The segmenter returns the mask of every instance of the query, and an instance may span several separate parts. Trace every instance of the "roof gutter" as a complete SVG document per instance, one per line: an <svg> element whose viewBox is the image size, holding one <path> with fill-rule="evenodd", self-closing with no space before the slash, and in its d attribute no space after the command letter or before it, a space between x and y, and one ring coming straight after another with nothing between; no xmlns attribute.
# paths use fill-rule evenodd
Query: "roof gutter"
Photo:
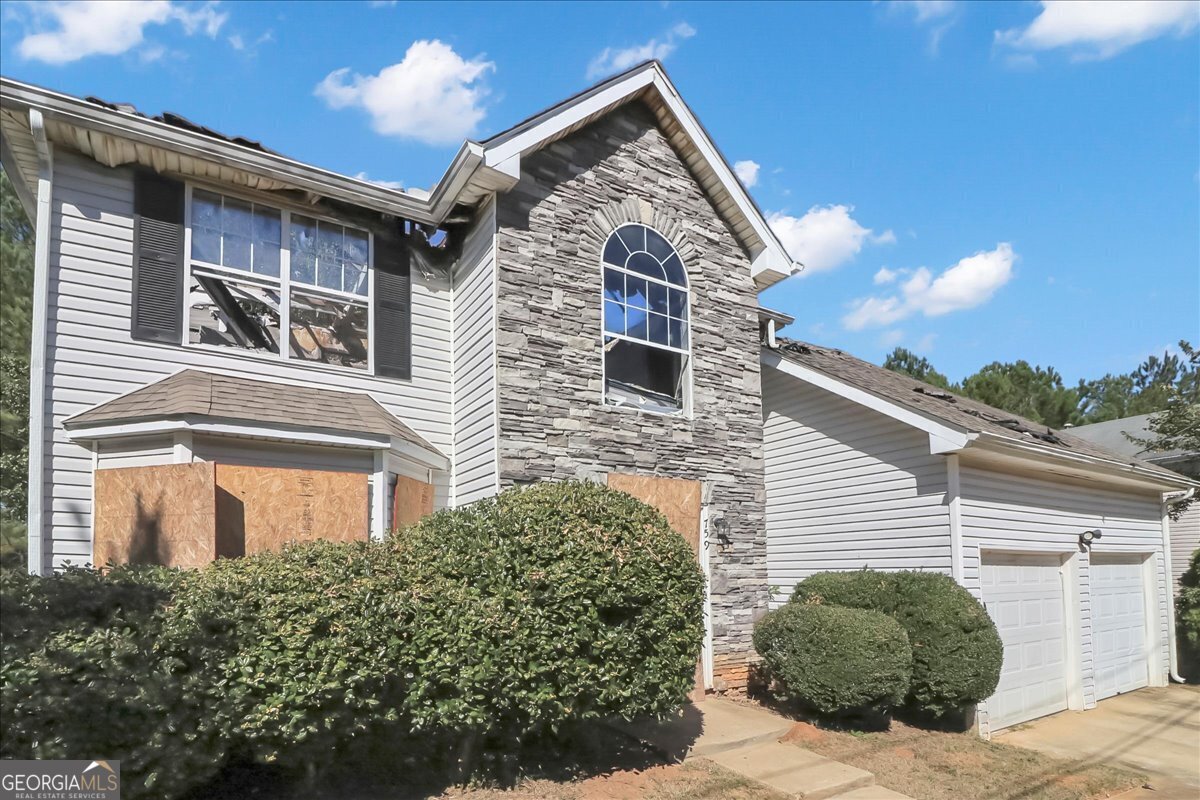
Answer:
<svg viewBox="0 0 1200 800"><path fill-rule="evenodd" d="M1068 452L1048 448L988 432L982 432L965 446L981 450L1012 454L1031 459L1087 467L1123 477L1135 478L1159 487L1170 487L1185 489L1196 486L1195 482L1182 475L1175 476L1166 474L1166 470L1149 469L1142 465L1077 453Z"/></svg>
<svg viewBox="0 0 1200 800"><path fill-rule="evenodd" d="M81 99L0 77L0 100L8 107L40 112L46 120L60 122L150 146L160 147L194 158L253 173L331 198L374 209L426 224L439 225L454 207L459 193L482 163L483 148L475 143L465 142L427 199L302 163L280 155L258 151L232 142L224 142L145 117L105 108Z"/></svg>

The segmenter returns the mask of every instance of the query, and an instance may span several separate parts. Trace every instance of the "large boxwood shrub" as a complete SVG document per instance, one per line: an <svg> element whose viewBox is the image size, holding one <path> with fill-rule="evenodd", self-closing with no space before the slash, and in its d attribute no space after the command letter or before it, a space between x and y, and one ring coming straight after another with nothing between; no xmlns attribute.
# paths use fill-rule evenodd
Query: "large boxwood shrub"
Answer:
<svg viewBox="0 0 1200 800"><path fill-rule="evenodd" d="M754 628L753 642L771 677L779 681L788 697L825 714L849 713L866 711L885 712L902 702L908 690L911 676L912 654L907 635L896 621L883 613L829 605L790 603L767 614Z"/></svg>
<svg viewBox="0 0 1200 800"><path fill-rule="evenodd" d="M657 511L626 494L593 483L563 482L516 488L462 509L438 513L393 536L417 622L410 631L414 674L408 685L406 710L416 730L447 730L511 741L571 721L665 713L681 706L691 688L702 638L703 577L691 548Z"/></svg>
<svg viewBox="0 0 1200 800"><path fill-rule="evenodd" d="M798 583L791 599L792 604L821 603L879 611L892 617L906 630L913 652L912 678L906 702L915 709L938 716L956 712L982 701L993 693L998 682L1004 648L994 624L981 604L949 576L927 572L882 572L863 570L850 572L816 574Z"/></svg>
<svg viewBox="0 0 1200 800"><path fill-rule="evenodd" d="M7 571L0 577L0 600L3 610L3 651L0 655L0 716L3 720L0 753L3 758L88 759L103 756L121 758L125 793L129 797L172 797L216 772L224 762L228 744L220 717L214 713L224 692L208 667L216 653L227 653L231 642L173 635L176 597L198 577L193 574L156 568L126 568L105 576L96 571L77 569L42 579Z"/></svg>

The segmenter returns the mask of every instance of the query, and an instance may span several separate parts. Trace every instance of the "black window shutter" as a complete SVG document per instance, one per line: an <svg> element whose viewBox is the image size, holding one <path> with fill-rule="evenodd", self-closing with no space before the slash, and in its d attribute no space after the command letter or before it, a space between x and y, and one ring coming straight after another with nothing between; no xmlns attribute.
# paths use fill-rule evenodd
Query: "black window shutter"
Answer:
<svg viewBox="0 0 1200 800"><path fill-rule="evenodd" d="M374 249L374 325L375 373L382 376L410 379L412 370L411 270L408 245L402 237L376 235Z"/></svg>
<svg viewBox="0 0 1200 800"><path fill-rule="evenodd" d="M132 294L131 335L133 339L180 344L182 339L184 243L184 184L146 171L135 176L134 209L135 213Z"/></svg>

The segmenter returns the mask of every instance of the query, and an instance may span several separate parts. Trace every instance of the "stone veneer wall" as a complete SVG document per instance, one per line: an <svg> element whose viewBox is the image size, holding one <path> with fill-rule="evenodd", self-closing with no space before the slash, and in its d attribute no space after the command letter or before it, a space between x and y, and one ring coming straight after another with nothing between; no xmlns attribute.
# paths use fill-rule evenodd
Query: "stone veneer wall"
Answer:
<svg viewBox="0 0 1200 800"><path fill-rule="evenodd" d="M752 624L765 612L768 600L757 297L747 256L657 126L650 110L639 103L624 107L523 160L520 185L499 198L497 235L499 436L501 486L536 480L578 478L601 480L610 470L703 481L710 520L724 519L731 543L722 547L710 536L714 685L718 691L744 692L752 650ZM691 289L692 417L664 416L604 406L602 385L600 247L610 231L626 221L645 221L674 241L686 265Z"/></svg>

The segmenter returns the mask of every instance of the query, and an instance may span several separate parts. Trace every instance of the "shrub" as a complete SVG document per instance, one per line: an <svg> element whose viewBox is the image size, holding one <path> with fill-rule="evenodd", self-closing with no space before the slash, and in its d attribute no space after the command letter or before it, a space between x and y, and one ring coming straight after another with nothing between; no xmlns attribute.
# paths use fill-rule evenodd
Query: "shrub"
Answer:
<svg viewBox="0 0 1200 800"><path fill-rule="evenodd" d="M397 719L407 660L414 656L407 642L414 624L408 595L397 568L396 551L376 543L315 542L286 546L279 552L220 560L205 569L174 616L181 639L202 639L226 630L236 642L212 668L227 695L218 712L232 746L263 761L285 760L297 764L315 765L331 761L331 755L381 723Z"/></svg>
<svg viewBox="0 0 1200 800"><path fill-rule="evenodd" d="M88 759L104 755L121 758L127 797L171 797L214 772L223 764L226 750L222 731L211 713L222 693L206 668L214 643L171 637L174 598L195 576L158 568L128 568L106 576L94 571L77 569L43 579L12 572L2 577L4 645L0 673L0 708L4 720L1 753L5 758Z"/></svg>
<svg viewBox="0 0 1200 800"><path fill-rule="evenodd" d="M1185 677L1191 680L1200 679L1200 548L1191 555L1188 569L1181 575L1179 595L1176 600L1176 633L1179 644L1180 665Z"/></svg>
<svg viewBox="0 0 1200 800"><path fill-rule="evenodd" d="M493 734L503 742L554 729L563 722L667 713L681 706L691 688L702 638L703 577L691 548L657 511L625 494L592 483L564 482L514 489L462 509L437 513L393 537L418 622L410 632L415 674L408 687L406 709L415 729L452 731L468 736Z"/></svg>
<svg viewBox="0 0 1200 800"><path fill-rule="evenodd" d="M906 633L895 620L878 612L828 605L791 603L768 613L755 627L753 642L770 674L782 684L788 697L825 714L865 711L884 712L904 701L911 676L912 654Z"/></svg>
<svg viewBox="0 0 1200 800"><path fill-rule="evenodd" d="M998 682L1004 648L994 624L981 604L951 578L939 573L917 572L881 572L862 570L855 572L817 574L799 583L792 597L792 603L821 603L880 611L892 617L906 630L913 652L912 680L906 702L915 709L938 716L954 712L982 701L993 693Z"/></svg>

